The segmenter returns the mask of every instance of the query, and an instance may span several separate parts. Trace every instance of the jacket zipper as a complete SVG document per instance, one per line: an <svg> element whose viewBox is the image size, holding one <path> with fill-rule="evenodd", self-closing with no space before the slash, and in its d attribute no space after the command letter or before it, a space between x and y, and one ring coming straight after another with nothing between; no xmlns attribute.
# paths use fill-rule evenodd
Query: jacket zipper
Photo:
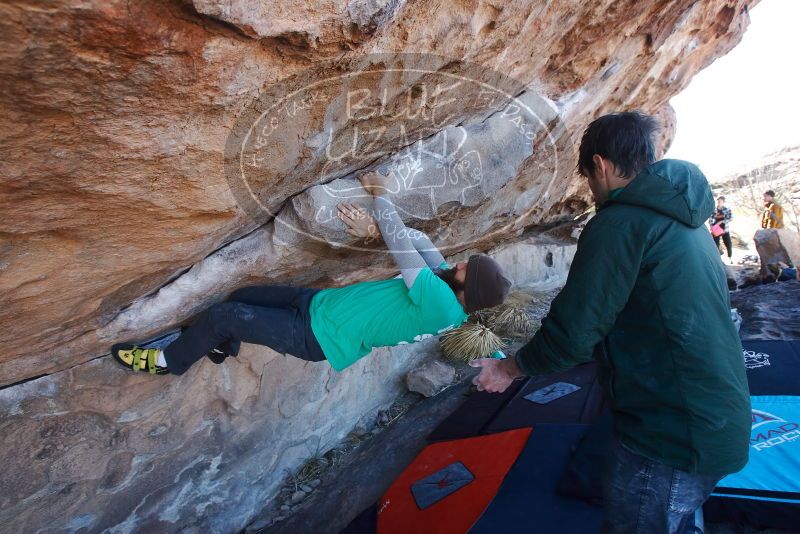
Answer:
<svg viewBox="0 0 800 534"><path fill-rule="evenodd" d="M609 369L609 394L612 400L616 400L615 386L614 388L615 374L615 368L613 363L611 359L609 351L607 349L607 345L605 339L601 342L602 344L602 348L604 355L606 361Z"/></svg>

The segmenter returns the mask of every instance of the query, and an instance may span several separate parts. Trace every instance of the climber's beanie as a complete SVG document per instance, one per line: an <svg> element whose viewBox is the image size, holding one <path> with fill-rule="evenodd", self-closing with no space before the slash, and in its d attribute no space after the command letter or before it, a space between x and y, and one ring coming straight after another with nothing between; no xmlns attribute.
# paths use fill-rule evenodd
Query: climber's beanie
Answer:
<svg viewBox="0 0 800 534"><path fill-rule="evenodd" d="M488 256L481 254L470 256L467 266L464 295L467 313L471 313L477 310L494 307L504 302L511 285L511 280L503 275L500 265Z"/></svg>

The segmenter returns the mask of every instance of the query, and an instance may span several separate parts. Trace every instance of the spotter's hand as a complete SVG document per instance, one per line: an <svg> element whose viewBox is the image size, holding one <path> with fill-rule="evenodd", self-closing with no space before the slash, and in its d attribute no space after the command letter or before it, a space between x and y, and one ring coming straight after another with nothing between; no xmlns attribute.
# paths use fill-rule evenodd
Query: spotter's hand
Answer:
<svg viewBox="0 0 800 534"><path fill-rule="evenodd" d="M468 362L471 367L481 368L481 372L472 380L479 391L486 391L492 393L501 393L505 391L515 379L525 375L518 367L513 358L500 359L490 358L480 358Z"/></svg>

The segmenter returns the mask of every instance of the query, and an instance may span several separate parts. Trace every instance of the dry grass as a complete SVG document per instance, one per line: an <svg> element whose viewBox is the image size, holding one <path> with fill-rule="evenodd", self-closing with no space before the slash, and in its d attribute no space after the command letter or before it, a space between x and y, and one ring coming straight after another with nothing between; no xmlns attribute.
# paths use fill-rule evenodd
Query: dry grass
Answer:
<svg viewBox="0 0 800 534"><path fill-rule="evenodd" d="M516 291L509 294L506 299L504 303L497 308L506 307L512 307L523 308L528 306L531 302L534 297L530 293L521 291Z"/></svg>
<svg viewBox="0 0 800 534"><path fill-rule="evenodd" d="M390 426L395 421L401 417L415 404L416 400L410 398L406 395L399 398L387 409L379 414L377 425L383 428Z"/></svg>
<svg viewBox="0 0 800 534"><path fill-rule="evenodd" d="M532 332L534 327L534 319L528 311L520 307L508 306L489 318L488 327L493 331L500 335L505 336L516 337L523 336Z"/></svg>
<svg viewBox="0 0 800 534"><path fill-rule="evenodd" d="M475 312L469 316L468 323L482 325L507 342L526 341L541 325L541 321L549 309L550 303L559 290L538 291L525 288L521 288L509 294L505 302L496 307Z"/></svg>
<svg viewBox="0 0 800 534"><path fill-rule="evenodd" d="M513 293L508 296L506 302L496 307L477 311L470 315L469 322L483 325L499 336L510 338L517 338L526 336L535 330L536 324L534 316L528 309L532 304L530 295L523 293Z"/></svg>
<svg viewBox="0 0 800 534"><path fill-rule="evenodd" d="M289 476L289 483L293 487L293 491L297 491L301 485L305 485L314 480L320 478L323 473L331 466L331 462L326 456L313 456L306 460L296 472Z"/></svg>
<svg viewBox="0 0 800 534"><path fill-rule="evenodd" d="M486 326L482 324L469 322L456 329L441 334L440 340L443 356L447 359L460 362L466 362L476 358L487 357L504 346L504 342Z"/></svg>
<svg viewBox="0 0 800 534"><path fill-rule="evenodd" d="M288 486L292 491L296 491L303 485L307 485L312 481L321 477L327 470L340 464L342 460L361 444L366 438L356 432L350 432L339 445L322 455L316 453L305 460L303 464L293 473L289 473L287 479Z"/></svg>

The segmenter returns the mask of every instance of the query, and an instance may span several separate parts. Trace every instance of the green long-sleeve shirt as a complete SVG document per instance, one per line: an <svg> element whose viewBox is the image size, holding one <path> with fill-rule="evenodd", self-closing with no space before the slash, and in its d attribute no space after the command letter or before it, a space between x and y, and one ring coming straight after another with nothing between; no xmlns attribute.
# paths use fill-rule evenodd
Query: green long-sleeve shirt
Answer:
<svg viewBox="0 0 800 534"><path fill-rule="evenodd" d="M740 470L747 462L751 419L749 397L740 341L732 320L725 274L714 245L703 225L715 206L707 180L696 166L679 160L662 160L649 166L603 206L584 229L564 288L553 302L540 330L515 356L518 366L529 375L542 374L566 369L592 359L598 360L601 378L610 397L618 438L636 453L686 471L722 475Z"/></svg>

